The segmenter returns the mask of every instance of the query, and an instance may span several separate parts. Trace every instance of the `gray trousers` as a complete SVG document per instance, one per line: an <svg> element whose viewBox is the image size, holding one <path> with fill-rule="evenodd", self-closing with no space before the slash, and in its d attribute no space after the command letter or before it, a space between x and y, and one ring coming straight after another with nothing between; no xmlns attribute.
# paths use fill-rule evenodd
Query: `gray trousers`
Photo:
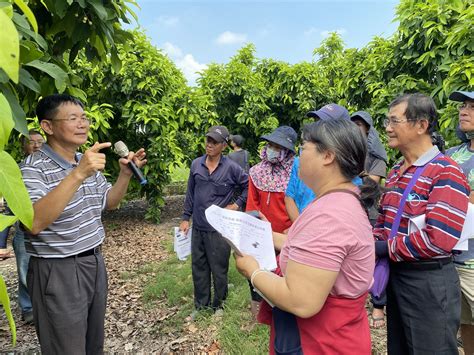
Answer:
<svg viewBox="0 0 474 355"><path fill-rule="evenodd" d="M201 231L193 228L192 233L192 272L194 288L194 301L196 309L200 309L208 307L215 309L222 307L222 302L226 299L228 290L228 274L230 250L230 246L218 232L211 232ZM214 286L214 294L212 304L211 303L211 273Z"/></svg>
<svg viewBox="0 0 474 355"><path fill-rule="evenodd" d="M387 349L389 355L407 355L458 354L457 345L457 332L460 322L460 282L454 266L452 262L445 265L439 265L432 269L402 269L402 263L390 263L390 276L387 291Z"/></svg>
<svg viewBox="0 0 474 355"><path fill-rule="evenodd" d="M101 254L82 257L73 257L62 259L50 259L31 257L28 272L28 288L32 301L35 326L43 354L103 354L104 324L107 295L107 277L104 260Z"/></svg>

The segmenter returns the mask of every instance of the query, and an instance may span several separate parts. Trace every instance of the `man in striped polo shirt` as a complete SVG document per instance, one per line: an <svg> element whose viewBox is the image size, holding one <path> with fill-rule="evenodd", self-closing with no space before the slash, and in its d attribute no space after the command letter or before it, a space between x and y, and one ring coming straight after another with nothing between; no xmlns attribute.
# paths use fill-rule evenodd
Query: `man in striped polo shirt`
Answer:
<svg viewBox="0 0 474 355"><path fill-rule="evenodd" d="M105 235L101 219L102 210L116 208L126 192L132 173L127 165L132 159L139 168L146 163L144 150L140 149L137 153L131 152L127 158L120 159L120 172L115 185L109 184L101 172L105 166L106 158L101 149L110 147L111 143L96 143L82 155L76 151L87 141L90 122L84 112L82 103L72 96L55 94L39 100L36 111L39 122L47 137L47 143L38 151L28 157L21 169L24 181L33 203L34 217L32 229L26 232L25 244L27 251L31 255L27 283L33 306L34 321L42 352L46 354L103 354L104 324L107 294L107 278L104 261L100 251Z"/></svg>
<svg viewBox="0 0 474 355"><path fill-rule="evenodd" d="M374 231L376 239L376 253L378 257L388 256L390 260L390 275L387 291L387 333L389 354L458 354L456 336L460 321L460 292L459 279L452 261L452 250L460 237L468 205L469 187L465 177L457 164L450 158L440 154L438 148L432 144L431 134L436 124L437 112L433 101L430 97L420 94L408 94L395 99L390 105L388 115L384 122L388 139L388 146L401 152L402 158L392 169L386 181L386 187L390 190L382 197L379 216ZM402 212L399 226L392 240L388 238L397 213L403 193L417 169L425 166L407 198ZM419 231L415 229L408 230L410 219L424 214L426 226Z"/></svg>

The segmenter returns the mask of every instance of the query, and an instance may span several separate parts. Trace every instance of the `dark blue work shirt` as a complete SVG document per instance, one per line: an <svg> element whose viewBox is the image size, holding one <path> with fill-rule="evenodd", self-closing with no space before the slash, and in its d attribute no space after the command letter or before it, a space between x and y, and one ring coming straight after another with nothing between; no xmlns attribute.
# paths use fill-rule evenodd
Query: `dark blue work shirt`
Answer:
<svg viewBox="0 0 474 355"><path fill-rule="evenodd" d="M209 207L214 204L220 207L225 207L232 202L235 189L240 188L242 192L235 202L240 208L247 198L248 182L248 176L240 166L230 159L225 156L221 156L219 163L211 175L205 163L207 154L194 160L191 165L184 208L183 220L189 220L192 215L193 219L193 224L196 229L204 231L215 231L207 221L205 214L205 210Z"/></svg>

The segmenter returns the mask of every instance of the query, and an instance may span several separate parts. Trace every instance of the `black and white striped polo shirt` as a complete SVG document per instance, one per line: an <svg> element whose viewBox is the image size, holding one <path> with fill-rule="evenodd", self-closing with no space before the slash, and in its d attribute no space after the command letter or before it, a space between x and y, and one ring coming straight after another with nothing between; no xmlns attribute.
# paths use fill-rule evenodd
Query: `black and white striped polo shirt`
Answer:
<svg viewBox="0 0 474 355"><path fill-rule="evenodd" d="M111 185L99 171L96 174L86 179L58 218L44 230L37 235L32 235L26 232L25 245L27 252L34 256L46 258L63 258L83 252L101 244L106 236L101 219L101 214L106 205L106 197ZM37 201L54 189L77 165L68 162L52 150L50 146L46 144L39 151L29 156L20 166L24 182L33 203ZM78 163L82 155L76 152L76 160Z"/></svg>

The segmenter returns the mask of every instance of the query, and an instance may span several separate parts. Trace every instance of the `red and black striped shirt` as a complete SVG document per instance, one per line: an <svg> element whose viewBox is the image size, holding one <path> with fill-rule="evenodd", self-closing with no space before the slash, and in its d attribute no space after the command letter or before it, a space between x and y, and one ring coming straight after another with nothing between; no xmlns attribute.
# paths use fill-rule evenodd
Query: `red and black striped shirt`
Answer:
<svg viewBox="0 0 474 355"><path fill-rule="evenodd" d="M417 168L429 162L408 196L397 233L393 239L388 241L390 258L394 261L411 261L450 256L452 249L459 240L466 215L470 190L465 176L457 164L451 158L442 155L431 161L439 152L437 148L433 147L400 175L400 168L404 161L400 161L390 172L385 185L389 190L382 197L380 205L380 214L373 232L377 240L387 240L404 191ZM409 219L424 214L426 218L426 227L421 231L412 232L408 236L408 227Z"/></svg>

